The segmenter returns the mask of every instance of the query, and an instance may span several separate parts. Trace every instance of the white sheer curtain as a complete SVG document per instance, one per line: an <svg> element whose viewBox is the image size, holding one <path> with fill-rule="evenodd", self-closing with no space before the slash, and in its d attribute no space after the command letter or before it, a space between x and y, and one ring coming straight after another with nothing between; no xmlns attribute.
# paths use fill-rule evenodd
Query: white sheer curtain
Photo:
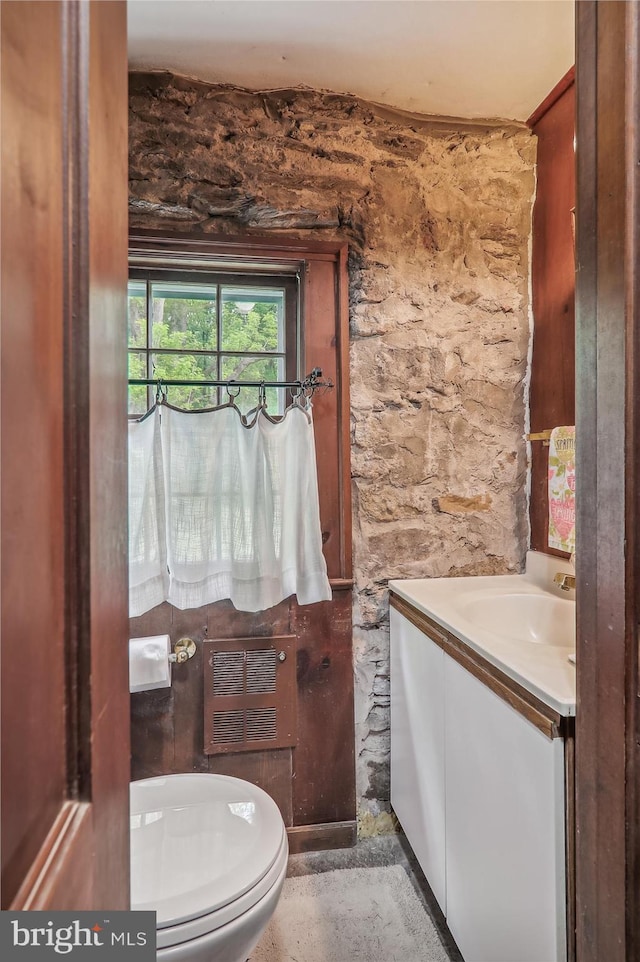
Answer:
<svg viewBox="0 0 640 962"><path fill-rule="evenodd" d="M293 404L280 421L274 421L260 411L252 427L247 427L233 406L205 412L183 412L164 406L161 410L161 440L166 512L166 557L170 574L165 599L180 609L194 608L227 598L241 611L263 611L295 593L301 605L331 599L320 528L314 434L310 411Z"/></svg>
<svg viewBox="0 0 640 962"><path fill-rule="evenodd" d="M166 553L165 502L159 410L155 408L143 421L129 421L128 447L129 497L129 560L130 616L138 616L166 599L169 583Z"/></svg>
<svg viewBox="0 0 640 962"><path fill-rule="evenodd" d="M257 427L260 432L266 473L265 480L266 499L270 502L272 517L272 535L276 561L277 591L281 599L295 593L300 604L307 604L322 600L330 600L332 596L327 576L326 564L322 551L322 538L319 515L319 503L314 434L310 407L305 411L294 405L287 412L282 421L275 423L262 414L258 416Z"/></svg>

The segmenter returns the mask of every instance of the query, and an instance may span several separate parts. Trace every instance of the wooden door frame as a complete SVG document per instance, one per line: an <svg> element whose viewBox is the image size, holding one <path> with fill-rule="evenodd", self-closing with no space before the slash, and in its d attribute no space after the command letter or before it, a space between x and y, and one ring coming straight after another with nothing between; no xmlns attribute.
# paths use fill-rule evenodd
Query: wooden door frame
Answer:
<svg viewBox="0 0 640 962"><path fill-rule="evenodd" d="M126 4L122 1L49 0L45 3L12 0L1 7L3 176L2 335L3 372L2 397L2 772L1 820L5 846L2 876L2 908L16 910L129 909L129 755L126 379L127 185L127 108Z"/></svg>
<svg viewBox="0 0 640 962"><path fill-rule="evenodd" d="M577 362L577 474L579 481L577 508L577 620L576 818L577 822L576 897L576 942L578 962L621 962L640 958L640 756L637 599L640 588L640 539L637 534L640 457L640 420L636 414L639 385L640 229L640 104L639 59L640 5L635 2L576 2L577 92L577 266L576 300Z"/></svg>

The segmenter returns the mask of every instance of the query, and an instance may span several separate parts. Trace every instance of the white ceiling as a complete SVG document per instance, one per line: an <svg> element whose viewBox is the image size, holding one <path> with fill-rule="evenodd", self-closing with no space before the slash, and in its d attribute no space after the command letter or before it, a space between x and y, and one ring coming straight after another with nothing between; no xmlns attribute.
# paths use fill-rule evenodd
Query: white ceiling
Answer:
<svg viewBox="0 0 640 962"><path fill-rule="evenodd" d="M229 83L255 89L304 86L347 93L414 112L460 117L526 119L574 62L574 0L129 0L129 51L131 68L163 68L207 81Z"/></svg>

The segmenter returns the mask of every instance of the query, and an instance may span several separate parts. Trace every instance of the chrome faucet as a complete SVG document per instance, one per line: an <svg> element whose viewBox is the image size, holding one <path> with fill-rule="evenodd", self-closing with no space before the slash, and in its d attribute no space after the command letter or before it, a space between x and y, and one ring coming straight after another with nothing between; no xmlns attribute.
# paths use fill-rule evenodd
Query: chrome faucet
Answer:
<svg viewBox="0 0 640 962"><path fill-rule="evenodd" d="M558 572L554 577L554 583L559 586L561 590L568 591L576 588L576 579L574 575L567 574L563 572Z"/></svg>

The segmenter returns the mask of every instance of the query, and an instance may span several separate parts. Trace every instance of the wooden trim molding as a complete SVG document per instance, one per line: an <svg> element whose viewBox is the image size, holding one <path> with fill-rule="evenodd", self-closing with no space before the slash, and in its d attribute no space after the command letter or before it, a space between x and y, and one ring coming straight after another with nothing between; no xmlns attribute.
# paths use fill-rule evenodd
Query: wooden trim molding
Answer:
<svg viewBox="0 0 640 962"><path fill-rule="evenodd" d="M471 648L454 634L437 624L402 598L390 591L390 605L406 618L457 662L512 707L550 739L563 738L571 721L560 715Z"/></svg>
<svg viewBox="0 0 640 962"><path fill-rule="evenodd" d="M283 236L235 235L217 234L192 231L185 233L134 228L129 235L129 249L131 258L137 255L149 256L154 253L165 255L169 253L180 252L186 254L204 255L211 257L233 255L245 257L254 253L268 260L294 256L299 260L306 260L309 256L334 261L340 257L341 249L348 247L344 242L309 240Z"/></svg>
<svg viewBox="0 0 640 962"><path fill-rule="evenodd" d="M330 586L333 591L340 591L349 590L353 588L354 584L354 580L350 578L330 578L329 581Z"/></svg>
<svg viewBox="0 0 640 962"><path fill-rule="evenodd" d="M343 243L338 252L338 268L336 298L336 323L338 390L339 478L340 513L343 521L341 529L340 556L342 579L347 583L353 574L352 553L352 513L351 484L350 385L349 297L348 282L348 245Z"/></svg>
<svg viewBox="0 0 640 962"><path fill-rule="evenodd" d="M572 66L529 117L526 122L527 126L533 128L561 97L575 82L575 66Z"/></svg>
<svg viewBox="0 0 640 962"><path fill-rule="evenodd" d="M91 908L93 894L87 890L87 882L91 877L90 867L93 857L92 835L93 831L91 806L87 803L66 802L62 807L10 907L11 911L46 910L51 908L51 892L56 894L55 909L65 908L60 902L60 892L66 892L68 909ZM84 860L84 865L78 864L78 855Z"/></svg>
<svg viewBox="0 0 640 962"><path fill-rule="evenodd" d="M576 568L577 584L576 838L576 953L580 962L627 962L640 959L640 719L638 626L640 586L640 426L638 396L640 385L640 187L638 110L640 103L640 3L582 1L576 4L577 85L576 335L577 351L576 402L576 472L580 485L576 521L579 544Z"/></svg>
<svg viewBox="0 0 640 962"><path fill-rule="evenodd" d="M357 824L356 820L288 827L287 831L290 854L298 854L308 852L353 847L357 840Z"/></svg>

